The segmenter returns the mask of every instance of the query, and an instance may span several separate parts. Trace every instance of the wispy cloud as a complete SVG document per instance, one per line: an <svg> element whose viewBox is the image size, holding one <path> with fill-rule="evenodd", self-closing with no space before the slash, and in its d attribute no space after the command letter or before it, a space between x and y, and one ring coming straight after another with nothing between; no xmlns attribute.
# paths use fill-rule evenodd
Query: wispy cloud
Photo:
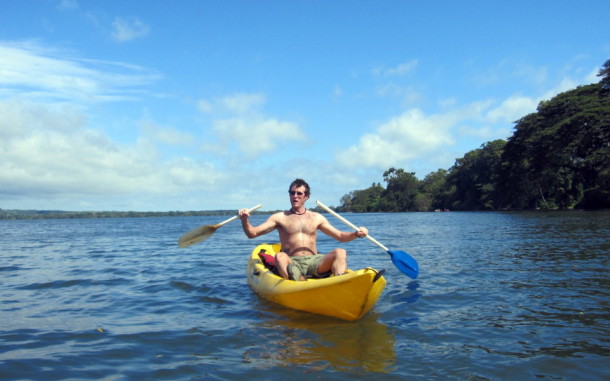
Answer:
<svg viewBox="0 0 610 381"><path fill-rule="evenodd" d="M339 153L338 159L341 164L350 167L376 167L385 169L418 157L424 156L441 146L454 144L449 129L456 124L456 116L452 114L440 115L427 115L418 109L411 109L395 117L380 125L374 133L368 133L361 137L358 144Z"/></svg>
<svg viewBox="0 0 610 381"><path fill-rule="evenodd" d="M532 90L528 96L518 93L511 94L502 99L491 98L461 103L459 97L446 98L438 101L442 110L433 114L426 113L422 108L412 108L410 100L419 101L417 88L409 88L390 82L377 87L377 94L384 97L402 98L407 110L377 125L372 131L361 136L357 143L338 152L336 158L338 163L349 168L369 168L386 169L393 166L398 166L413 170L417 163L425 162L430 163L449 152L454 156L443 166L448 169L453 159L477 147L470 144L498 139L505 139L510 136L515 122L524 116L535 111L540 101L550 99L561 92L569 90L583 83L590 83L593 78L591 71L582 73L582 78L572 78L567 76L557 79L554 86L549 87L549 73L547 68L522 65L508 65L508 70L501 71L507 64L503 62L488 71L487 79L496 78L527 78L529 83L535 82L542 91L537 94ZM416 62L390 68L378 67L373 74L380 76L396 75L407 72L416 66Z"/></svg>
<svg viewBox="0 0 610 381"><path fill-rule="evenodd" d="M137 17L131 18L116 17L112 24L112 36L116 41L121 42L125 42L133 40L138 38L142 38L148 35L150 31L150 29L148 25L144 23Z"/></svg>
<svg viewBox="0 0 610 381"><path fill-rule="evenodd" d="M214 165L178 155L169 156L162 151L163 147L193 145L193 137L170 126L162 126L151 120L123 121L121 128L140 132L133 141L117 141L107 133L90 121L92 115L87 113L88 103L132 99L146 95L146 87L160 78L159 74L148 69L124 63L82 59L62 50L43 46L36 42L28 41L11 43L0 41L0 158L0 194L5 202L12 199L29 198L40 201L39 205L69 202L65 207L78 207L67 200L89 199L122 200L129 194L138 194L148 198L156 195L179 194L186 189L212 190L225 180L224 171L218 170Z"/></svg>
<svg viewBox="0 0 610 381"><path fill-rule="evenodd" d="M239 114L244 114L250 112L256 112L266 101L265 95L261 93L239 93L210 100L204 99L200 99L198 102L198 106L199 110L205 113L218 113L227 112Z"/></svg>
<svg viewBox="0 0 610 381"><path fill-rule="evenodd" d="M170 128L156 126L149 123L143 126L145 135L133 144L119 144L102 132L89 127L86 116L79 111L68 107L57 109L35 102L13 99L0 101L0 181L2 185L0 192L4 200L25 196L46 201L87 198L122 198L126 195L137 194L141 197L150 197L156 195L178 194L186 189L211 190L226 181L226 175L209 163L196 162L192 159L183 157L164 158L157 148L154 141L145 137L150 135L154 140L172 144L188 143L188 136L177 132Z"/></svg>
<svg viewBox="0 0 610 381"><path fill-rule="evenodd" d="M73 10L78 9L79 5L77 1L78 0L61 0L57 6L59 10Z"/></svg>
<svg viewBox="0 0 610 381"><path fill-rule="evenodd" d="M209 100L203 99L198 101L198 109L207 114L211 114L213 119L213 130L220 143L206 144L203 150L219 152L219 147L223 147L222 151L227 152L226 147L235 147L249 157L255 157L274 150L287 142L306 142L308 139L298 124L290 121L284 121L265 115L262 109L267 99L262 93L238 93Z"/></svg>
<svg viewBox="0 0 610 381"><path fill-rule="evenodd" d="M141 86L150 84L160 79L160 74L151 70L141 67L117 62L86 60L72 57L70 53L59 50L43 47L32 41L26 41L17 43L0 42L0 95L9 96L18 96L33 99L44 99L67 100L82 102L94 102L133 99L141 89Z"/></svg>
<svg viewBox="0 0 610 381"><path fill-rule="evenodd" d="M409 61L399 64L393 67L380 66L373 69L373 75L392 76L401 76L406 74L414 70L418 65L418 60L414 59Z"/></svg>
<svg viewBox="0 0 610 381"><path fill-rule="evenodd" d="M370 167L385 169L394 166L400 166L412 169L414 162L423 160L434 161L434 158L444 156L448 150L453 150L456 143L468 136L490 140L508 137L510 127L515 120L535 110L537 103L535 99L525 97L513 96L501 102L491 100L473 102L464 106L453 105L446 112L429 115L419 109L410 109L379 125L373 132L363 135L358 143L340 152L337 156L338 162L348 167Z"/></svg>
<svg viewBox="0 0 610 381"><path fill-rule="evenodd" d="M246 118L233 118L229 119L219 120L214 123L214 130L217 134L224 147L236 144L240 151L251 157L256 157L265 153L276 149L281 145L287 142L299 142L306 141L306 137L297 124L290 122L277 120L273 118L258 119Z"/></svg>
<svg viewBox="0 0 610 381"><path fill-rule="evenodd" d="M485 116L488 121L492 123L502 122L508 124L512 123L535 110L539 102L537 99L523 96L512 96L502 101L500 105L486 112Z"/></svg>
<svg viewBox="0 0 610 381"><path fill-rule="evenodd" d="M145 139L149 139L153 142L168 145L178 146L183 145L189 145L193 143L195 139L191 134L183 132L169 126L162 126L158 124L153 120L149 118L146 118L139 123L142 134Z"/></svg>

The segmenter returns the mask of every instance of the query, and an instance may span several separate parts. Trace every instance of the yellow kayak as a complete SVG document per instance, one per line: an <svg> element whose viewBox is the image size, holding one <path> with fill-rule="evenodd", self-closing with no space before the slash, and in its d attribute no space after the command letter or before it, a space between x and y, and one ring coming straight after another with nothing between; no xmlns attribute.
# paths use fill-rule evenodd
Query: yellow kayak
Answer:
<svg viewBox="0 0 610 381"><path fill-rule="evenodd" d="M263 244L258 246L253 250L247 265L247 277L250 287L259 295L268 300L293 309L334 317L350 321L357 320L367 313L376 303L386 285L386 281L382 275L383 271L378 271L372 268L367 268L355 271L348 270L347 274L320 279L308 279L304 281L294 281L284 279L274 273L262 260L268 261L269 255L273 257L281 248L280 244Z"/></svg>

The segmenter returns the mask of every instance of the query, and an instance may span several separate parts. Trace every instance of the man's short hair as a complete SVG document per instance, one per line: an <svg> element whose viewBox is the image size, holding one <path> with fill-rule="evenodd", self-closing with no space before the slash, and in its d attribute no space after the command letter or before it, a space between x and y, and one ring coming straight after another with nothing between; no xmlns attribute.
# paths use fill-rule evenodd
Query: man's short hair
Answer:
<svg viewBox="0 0 610 381"><path fill-rule="evenodd" d="M309 197L310 195L310 187L308 183L304 180L299 178L297 178L290 184L289 191L292 190L293 187L298 187L302 186L305 187L305 195Z"/></svg>

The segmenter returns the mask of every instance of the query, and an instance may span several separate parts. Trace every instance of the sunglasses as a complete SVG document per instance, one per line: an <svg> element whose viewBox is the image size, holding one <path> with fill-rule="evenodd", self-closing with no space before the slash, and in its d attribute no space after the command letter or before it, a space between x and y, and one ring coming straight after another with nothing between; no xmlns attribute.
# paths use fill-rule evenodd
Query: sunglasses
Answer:
<svg viewBox="0 0 610 381"><path fill-rule="evenodd" d="M304 196L304 193L299 191L289 191L288 193L293 196L297 195L298 196Z"/></svg>

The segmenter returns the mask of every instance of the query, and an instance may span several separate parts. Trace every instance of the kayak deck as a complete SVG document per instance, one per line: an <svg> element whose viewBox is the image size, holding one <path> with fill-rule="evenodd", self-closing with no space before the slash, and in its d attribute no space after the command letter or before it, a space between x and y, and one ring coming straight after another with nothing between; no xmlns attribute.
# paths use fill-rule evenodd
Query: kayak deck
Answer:
<svg viewBox="0 0 610 381"><path fill-rule="evenodd" d="M386 282L381 272L371 268L367 268L354 271L349 270L344 275L318 279L311 278L304 281L294 281L285 279L277 275L264 264L259 254L262 250L266 254L273 256L282 249L280 244L263 244L256 247L252 252L247 265L247 277L250 287L260 296L272 302L294 309L322 315L330 316L345 320L352 321L360 318L373 308L385 287Z"/></svg>

